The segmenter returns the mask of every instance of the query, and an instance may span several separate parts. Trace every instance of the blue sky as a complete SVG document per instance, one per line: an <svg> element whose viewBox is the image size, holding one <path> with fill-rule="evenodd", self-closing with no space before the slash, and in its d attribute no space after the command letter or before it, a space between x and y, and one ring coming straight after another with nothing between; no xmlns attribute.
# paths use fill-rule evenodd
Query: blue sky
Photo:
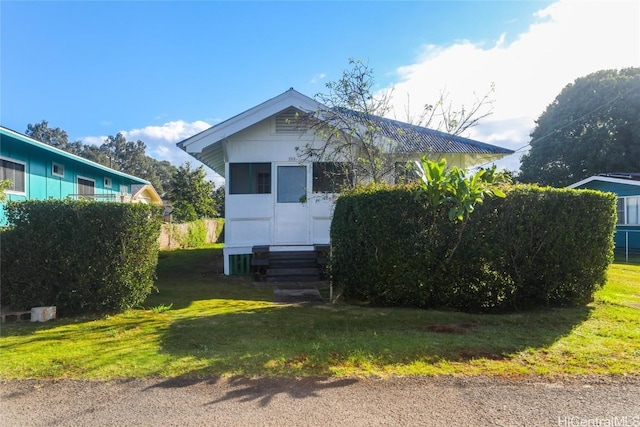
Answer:
<svg viewBox="0 0 640 427"><path fill-rule="evenodd" d="M536 119L567 83L598 69L640 66L640 2L571 2L561 1L342 2L148 2L0 2L0 124L23 133L28 124L44 120L67 131L71 139L98 144L105 136L123 132L130 139L146 141L148 154L178 164L191 159L174 146L176 142L292 88L310 96L323 91L325 82L338 79L350 57L365 60L374 70L380 91L394 86L399 111L408 98L418 106L432 101L445 88L454 104L470 105L474 95L486 92L492 83L496 84L494 114L466 136L514 149L525 146ZM503 166L517 170L519 154L505 161Z"/></svg>

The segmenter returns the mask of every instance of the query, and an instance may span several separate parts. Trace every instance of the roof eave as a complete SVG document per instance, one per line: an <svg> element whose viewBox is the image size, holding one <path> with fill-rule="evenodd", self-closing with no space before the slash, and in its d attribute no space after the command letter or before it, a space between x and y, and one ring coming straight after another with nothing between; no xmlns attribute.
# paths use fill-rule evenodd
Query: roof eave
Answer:
<svg viewBox="0 0 640 427"><path fill-rule="evenodd" d="M0 133L19 140L32 146L37 147L46 151L51 152L71 160L86 164L111 174L126 178L141 184L150 184L149 181L112 169L100 164L76 155L57 148L7 128L0 126Z"/></svg>

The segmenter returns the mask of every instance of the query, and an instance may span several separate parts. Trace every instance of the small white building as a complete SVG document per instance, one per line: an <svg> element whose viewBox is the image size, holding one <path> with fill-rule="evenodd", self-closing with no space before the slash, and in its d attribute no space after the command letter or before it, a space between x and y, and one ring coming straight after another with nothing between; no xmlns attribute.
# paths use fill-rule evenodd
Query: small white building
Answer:
<svg viewBox="0 0 640 427"><path fill-rule="evenodd" d="M238 273L237 266L250 260L255 247L267 248L271 251L286 250L311 250L317 245L328 245L332 212L336 195L324 172L333 165L326 162L317 162L300 158L299 148L307 145L318 146L323 144L318 134L310 129L296 125L297 113L311 113L327 109L314 100L290 88L282 94L212 127L181 142L178 146L225 178L225 231L224 274ZM386 136L405 147L402 152L416 158L425 153L447 158L449 165L468 167L500 158L513 151L476 141L387 119L376 117L381 127L387 130Z"/></svg>

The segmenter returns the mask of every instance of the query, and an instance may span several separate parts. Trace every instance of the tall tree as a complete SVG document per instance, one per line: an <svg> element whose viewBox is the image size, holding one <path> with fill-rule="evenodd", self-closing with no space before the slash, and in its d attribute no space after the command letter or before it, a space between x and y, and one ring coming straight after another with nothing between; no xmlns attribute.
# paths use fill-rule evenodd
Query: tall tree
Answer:
<svg viewBox="0 0 640 427"><path fill-rule="evenodd" d="M101 146L87 144L83 145L81 141L69 142L67 132L58 127L52 129L45 119L39 123L28 124L26 134L35 139L63 150L80 156L84 158L114 169L149 181L161 196L171 184L172 177L177 168L167 161L159 161L146 155L146 144L142 141L128 141L123 134L119 133L115 136L108 136Z"/></svg>
<svg viewBox="0 0 640 427"><path fill-rule="evenodd" d="M536 182L540 184L564 187L580 180L600 173L619 172L640 172L640 68L628 68L620 70L602 70L577 79L573 83L566 86L536 121L536 126L531 135L531 150L522 157L519 180L523 182Z"/></svg>
<svg viewBox="0 0 640 427"><path fill-rule="evenodd" d="M83 147L81 142L77 141L73 142L69 142L68 136L67 132L58 127L54 128L49 127L48 121L43 120L39 123L27 125L26 135L32 138L65 151L75 154L79 154L82 150Z"/></svg>
<svg viewBox="0 0 640 427"><path fill-rule="evenodd" d="M190 163L186 161L183 165L179 166L173 176L172 183L166 195L167 199L173 203L174 211L174 218L179 222L189 221L200 218L212 218L217 216L214 200L212 196L214 191L214 183L206 180L206 173L202 165L193 170Z"/></svg>
<svg viewBox="0 0 640 427"><path fill-rule="evenodd" d="M322 106L316 111L305 115L300 119L317 134L323 142L319 145L309 144L298 148L298 154L302 159L329 162L333 162L347 169L338 174L344 176L354 174L358 181L378 182L387 181L395 174L398 161L402 161L401 148L386 135L389 131L378 118L387 116L392 112L391 100L393 91L376 91L374 70L360 60L349 59L349 68L344 70L340 79L326 84L327 93L316 94L316 98ZM419 126L437 128L453 135L459 135L475 125L483 118L491 114L492 102L490 96L493 86L488 93L475 101L470 108L453 109L446 92L441 92L440 97L434 105L426 105L416 118L408 116L408 121Z"/></svg>

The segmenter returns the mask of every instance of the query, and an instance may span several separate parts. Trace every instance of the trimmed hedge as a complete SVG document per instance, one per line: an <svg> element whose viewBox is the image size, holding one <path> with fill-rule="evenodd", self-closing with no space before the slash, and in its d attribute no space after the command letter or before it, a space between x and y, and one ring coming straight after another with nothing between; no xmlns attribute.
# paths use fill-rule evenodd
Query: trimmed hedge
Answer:
<svg viewBox="0 0 640 427"><path fill-rule="evenodd" d="M346 193L338 199L331 228L332 253L330 269L334 282L343 287L344 297L381 305L394 305L432 308L445 307L474 312L504 312L535 308L583 304L589 301L597 287L604 284L606 271L613 257L613 235L616 219L616 198L612 194L593 191L516 186L508 189L506 198L487 199L475 209L467 221L454 223L447 219L448 204L444 204L435 210L429 207L423 194L417 186L394 187L380 186L365 188Z"/></svg>
<svg viewBox="0 0 640 427"><path fill-rule="evenodd" d="M1 261L1 293L3 302L26 309L34 306L55 305L61 315L70 315L119 311L142 303L152 290L159 249L157 241L160 232L161 218L159 208L147 205L65 200L11 202L5 207L10 227L2 232Z"/></svg>

